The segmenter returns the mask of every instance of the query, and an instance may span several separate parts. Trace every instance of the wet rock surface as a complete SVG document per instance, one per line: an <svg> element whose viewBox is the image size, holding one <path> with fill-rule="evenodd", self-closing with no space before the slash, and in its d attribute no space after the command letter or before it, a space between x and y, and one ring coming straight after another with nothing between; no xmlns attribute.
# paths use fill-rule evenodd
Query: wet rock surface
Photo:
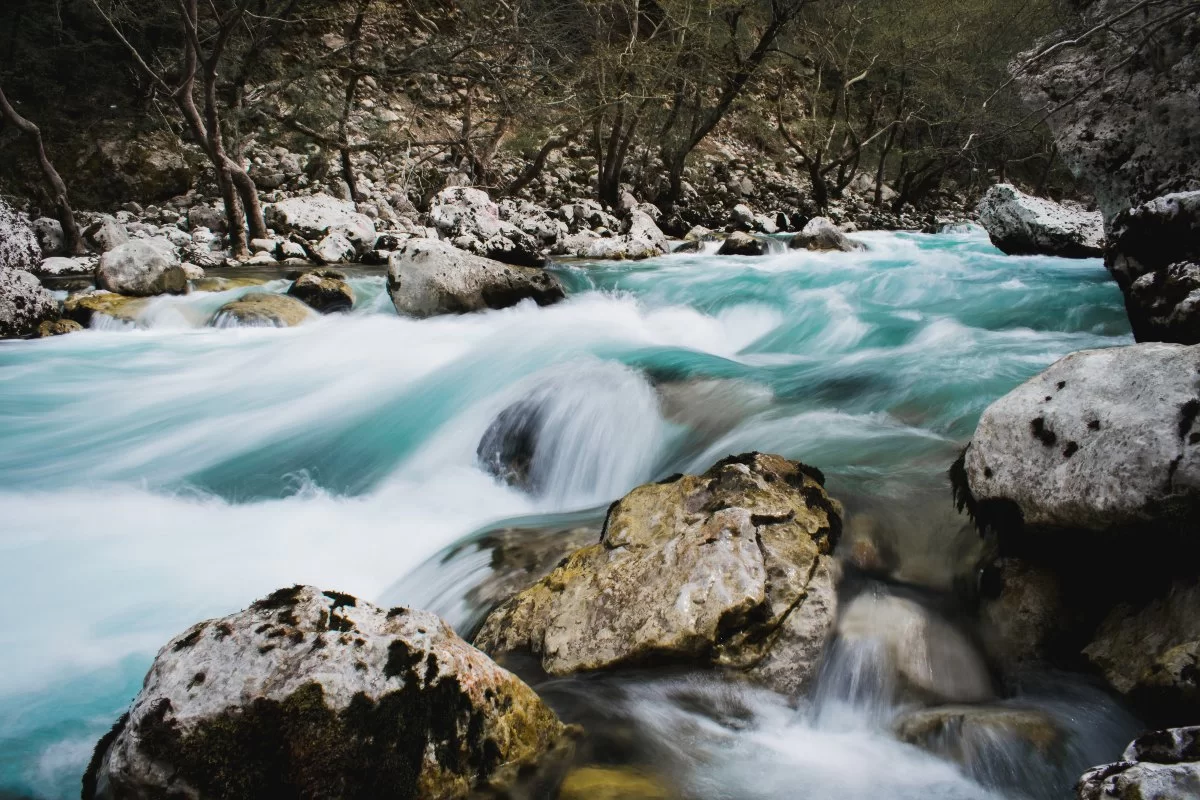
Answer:
<svg viewBox="0 0 1200 800"><path fill-rule="evenodd" d="M475 644L497 657L518 653L533 655L548 675L665 663L712 665L743 672L783 692L801 691L812 681L836 613L834 564L828 555L841 530L841 508L824 493L820 472L777 456L751 454L725 459L700 476L679 476L635 489L610 509L600 543L576 551L540 582L505 603L486 619Z"/></svg>
<svg viewBox="0 0 1200 800"><path fill-rule="evenodd" d="M473 791L506 782L560 743L565 729L529 687L463 641L435 615L405 608L381 609L341 593L299 586L278 591L236 614L198 624L168 643L158 654L131 709L99 743L84 780L83 798L203 797L250 798L352 797L465 798Z"/></svg>
<svg viewBox="0 0 1200 800"><path fill-rule="evenodd" d="M291 327L302 324L312 318L315 313L307 305L292 297L264 292L250 292L242 297L224 305L215 314L211 324L215 327L274 327L278 328Z"/></svg>
<svg viewBox="0 0 1200 800"><path fill-rule="evenodd" d="M1076 788L1078 800L1173 800L1200 796L1200 728L1188 727L1156 731L1142 736L1130 743L1119 762L1097 767L1084 774Z"/></svg>
<svg viewBox="0 0 1200 800"><path fill-rule="evenodd" d="M865 245L848 237L829 220L823 217L816 217L809 221L800 232L793 236L788 245L790 249L804 249L814 251L829 251L852 252L866 249Z"/></svg>
<svg viewBox="0 0 1200 800"><path fill-rule="evenodd" d="M531 298L539 305L548 305L563 299L565 295L556 277L539 268L514 266L473 255L439 240L411 238L390 256L388 271L388 290L398 312L407 316L425 317L441 314L506 308Z"/></svg>
<svg viewBox="0 0 1200 800"><path fill-rule="evenodd" d="M332 270L315 270L304 274L297 278L288 291L288 295L300 300L318 312L324 314L351 311L355 301L355 294L345 279L345 274Z"/></svg>

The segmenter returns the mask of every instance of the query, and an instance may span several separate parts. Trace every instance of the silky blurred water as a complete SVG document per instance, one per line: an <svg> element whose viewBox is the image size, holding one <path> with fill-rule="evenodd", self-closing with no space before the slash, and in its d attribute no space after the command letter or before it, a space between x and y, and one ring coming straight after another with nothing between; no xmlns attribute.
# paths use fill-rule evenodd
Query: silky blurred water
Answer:
<svg viewBox="0 0 1200 800"><path fill-rule="evenodd" d="M304 581L370 598L417 602L431 598L427 560L470 532L512 517L541 519L605 505L639 483L677 471L701 471L723 455L753 450L774 452L822 467L833 494L869 504L949 504L943 474L987 404L1067 352L1131 342L1119 293L1099 261L1004 257L976 231L954 234L861 234L871 251L851 254L781 253L759 258L673 255L644 262L558 265L570 298L562 304L415 321L396 316L379 275L355 275L356 310L289 329L215 329L205 326L218 307L247 289L151 300L133 326L99 318L89 331L49 340L0 343L0 582L13 602L0 620L0 794L73 798L92 746L133 697L158 646L199 618L227 613L280 586ZM788 797L789 774L817 768L809 797L991 797L949 764L875 732L832 734L794 725L794 711L756 693L749 701L767 727L726 752L755 751L738 768L773 763L762 792L737 792L738 770L689 772L678 784L700 797ZM534 466L541 487L531 494L507 487L479 468L475 448L501 410L530 397L547 409ZM643 733L685 714L662 690L636 707ZM884 789L903 762L903 788ZM404 578L422 564L421 580Z"/></svg>

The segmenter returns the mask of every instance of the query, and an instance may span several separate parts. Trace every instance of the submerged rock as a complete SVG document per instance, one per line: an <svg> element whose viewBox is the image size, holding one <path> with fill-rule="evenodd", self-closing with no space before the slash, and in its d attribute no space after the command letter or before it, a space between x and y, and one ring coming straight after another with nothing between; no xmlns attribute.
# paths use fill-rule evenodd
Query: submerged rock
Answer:
<svg viewBox="0 0 1200 800"><path fill-rule="evenodd" d="M1124 752L1121 761L1092 769L1083 775L1077 787L1078 800L1175 800L1200 796L1200 727L1189 727L1163 730L1146 734L1133 741Z"/></svg>
<svg viewBox="0 0 1200 800"><path fill-rule="evenodd" d="M881 691L927 703L974 703L992 699L995 695L987 665L970 640L956 627L920 603L908 598L881 592L871 591L860 594L847 605L838 624L839 648L848 653L860 654L871 663L879 678Z"/></svg>
<svg viewBox="0 0 1200 800"><path fill-rule="evenodd" d="M540 582L516 596L488 616L475 644L496 657L525 652L537 658L544 672L554 675L667 662L713 665L740 671L786 693L802 691L812 680L836 614L834 563L829 555L841 529L841 508L824 493L820 472L780 457L755 453L725 459L700 476L679 476L635 489L611 507L599 543L576 551Z"/></svg>
<svg viewBox="0 0 1200 800"><path fill-rule="evenodd" d="M670 800L676 796L661 782L644 773L627 768L607 766L588 766L574 769L568 773L559 789L558 800Z"/></svg>
<svg viewBox="0 0 1200 800"><path fill-rule="evenodd" d="M396 607L387 612L344 594L299 586L278 591L234 615L198 624L168 643L158 654L130 710L99 743L84 779L83 799L162 797L284 798L323 797L463 798L491 784L508 782L518 769L532 764L560 743L565 729L531 689L463 641L435 615Z"/></svg>
<svg viewBox="0 0 1200 800"><path fill-rule="evenodd" d="M21 338L33 335L43 321L56 319L59 315L58 303L50 292L44 288L36 277L28 272L17 269L0 270L0 338Z"/></svg>
<svg viewBox="0 0 1200 800"><path fill-rule="evenodd" d="M1013 762L1029 759L1054 762L1061 760L1065 746L1065 732L1055 719L1043 711L1018 707L971 705L967 706L945 706L909 712L901 716L895 724L896 735L902 740L976 770L984 770L1002 760Z"/></svg>
<svg viewBox="0 0 1200 800"><path fill-rule="evenodd" d="M1052 201L1027 195L1009 184L998 184L991 187L979 203L978 209L980 224L986 229L993 244L1007 255L1046 255L1073 258L1102 257L1104 252L1104 232L1101 214L1067 207Z"/></svg>
<svg viewBox="0 0 1200 800"><path fill-rule="evenodd" d="M389 258L388 289L397 311L403 315L425 317L441 314L506 308L531 298L539 305L549 305L564 298L563 289L555 277L542 269L509 265L467 253L439 240L427 239L410 239L402 244Z"/></svg>
<svg viewBox="0 0 1200 800"><path fill-rule="evenodd" d="M790 249L804 249L812 251L832 251L853 252L867 249L865 245L849 238L829 220L823 217L817 217L808 221L802 230L790 239L788 245Z"/></svg>
<svg viewBox="0 0 1200 800"><path fill-rule="evenodd" d="M767 253L767 243L744 232L734 231L722 244L717 255L760 256Z"/></svg>
<svg viewBox="0 0 1200 800"><path fill-rule="evenodd" d="M980 524L1109 532L1151 525L1193 535L1200 529L1200 362L1200 348L1166 344L1142 344L1070 354L991 405L984 413L964 455L957 490Z"/></svg>
<svg viewBox="0 0 1200 800"><path fill-rule="evenodd" d="M309 307L297 299L283 295L265 292L251 292L221 307L214 316L211 323L212 327L275 327L280 328L297 326L312 318L314 313Z"/></svg>
<svg viewBox="0 0 1200 800"><path fill-rule="evenodd" d="M0 199L0 273L11 270L35 271L42 258L40 245L33 230L25 220L2 199Z"/></svg>
<svg viewBox="0 0 1200 800"><path fill-rule="evenodd" d="M353 290L346 281L344 274L331 270L313 270L298 277L288 291L288 295L295 297L322 314L350 311L356 299Z"/></svg>
<svg viewBox="0 0 1200 800"><path fill-rule="evenodd" d="M125 323L136 324L139 315L145 308L148 301L144 298L135 298L104 291L70 295L63 304L63 315L85 327L90 327L96 315L102 315Z"/></svg>
<svg viewBox="0 0 1200 800"><path fill-rule="evenodd" d="M173 245L166 239L132 240L102 254L96 269L97 287L116 293L133 296L147 296L161 294L185 294L189 288L187 275L179 260Z"/></svg>
<svg viewBox="0 0 1200 800"><path fill-rule="evenodd" d="M488 427L480 441L476 453L478 461L485 471L511 485L529 491L535 491L541 488L535 481L532 469L537 449L538 437L544 421L543 403L536 399L523 399L505 408Z"/></svg>

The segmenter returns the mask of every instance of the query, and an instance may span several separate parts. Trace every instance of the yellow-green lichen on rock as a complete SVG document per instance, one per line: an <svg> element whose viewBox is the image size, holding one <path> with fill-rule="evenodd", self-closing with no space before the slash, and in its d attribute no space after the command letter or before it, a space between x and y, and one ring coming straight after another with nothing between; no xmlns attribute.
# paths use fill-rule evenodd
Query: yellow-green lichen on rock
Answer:
<svg viewBox="0 0 1200 800"><path fill-rule="evenodd" d="M244 798L464 798L536 764L543 756L561 749L567 731L530 688L462 640L434 614L402 608L379 609L346 594L299 586L280 590L233 616L198 624L166 645L159 653L128 715L100 742L84 780L83 798L140 798L147 797Z"/></svg>
<svg viewBox="0 0 1200 800"><path fill-rule="evenodd" d="M668 663L718 666L742 672L782 692L802 691L813 678L836 615L835 566L830 554L841 529L841 506L823 490L823 476L816 470L778 456L754 453L724 459L700 476L681 475L634 489L610 509L600 543L577 550L545 578L499 607L484 623L475 644L498 658L514 653L531 653L549 675Z"/></svg>

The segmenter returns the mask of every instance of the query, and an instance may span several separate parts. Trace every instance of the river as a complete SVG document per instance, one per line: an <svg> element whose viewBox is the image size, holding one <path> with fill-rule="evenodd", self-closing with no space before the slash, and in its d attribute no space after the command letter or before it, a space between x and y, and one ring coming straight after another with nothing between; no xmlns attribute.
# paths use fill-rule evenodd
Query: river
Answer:
<svg viewBox="0 0 1200 800"><path fill-rule="evenodd" d="M889 530L904 581L939 591L968 574L976 538L953 512L945 473L987 404L1068 352L1132 342L1119 292L1099 261L1004 257L978 228L939 235L866 233L866 253L777 252L758 258L676 254L644 262L555 265L570 297L562 304L414 321L395 315L379 271L352 272L356 309L291 329L215 329L204 326L216 308L246 289L152 300L133 331L118 323L51 340L0 343L0 581L10 601L0 623L0 797L73 798L94 743L133 698L158 647L198 619L230 613L278 587L299 582L428 608L467 628L479 612L463 598L488 572L487 562L453 546L479 530L585 525L627 489L670 473L701 471L724 455L754 450L777 453L821 467L832 495ZM955 764L897 741L888 732L889 709L852 679L872 670L858 657L835 649L812 701L799 704L706 675L662 674L557 681L538 688L564 717L589 723L614 759L656 764L678 792L697 798L878 798L1068 797L1067 776L1118 757L1133 722L1100 692L1075 676L1040 676L1016 697L1060 716L1073 739L1060 763ZM480 468L476 446L501 411L531 396L547 411L532 466L533 493L508 487Z"/></svg>

